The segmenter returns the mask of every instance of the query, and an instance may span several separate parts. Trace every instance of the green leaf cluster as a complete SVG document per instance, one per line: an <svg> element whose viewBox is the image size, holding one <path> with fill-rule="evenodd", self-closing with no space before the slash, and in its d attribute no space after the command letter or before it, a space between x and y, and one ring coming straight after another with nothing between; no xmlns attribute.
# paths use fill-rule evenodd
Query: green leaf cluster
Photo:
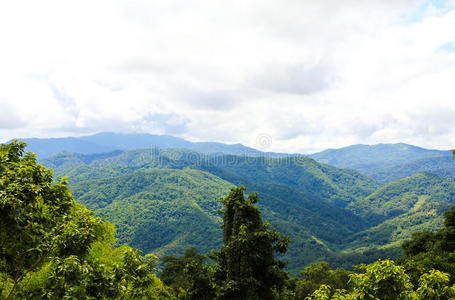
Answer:
<svg viewBox="0 0 455 300"><path fill-rule="evenodd" d="M0 147L0 297L7 299L129 299L141 298L166 299L171 298L171 294L154 273L157 258L154 256L142 257L139 252L128 246L113 248L115 230L113 225L95 216L93 212L75 202L64 178L53 182L52 171L36 163L34 154L24 154L25 143L14 142Z"/></svg>

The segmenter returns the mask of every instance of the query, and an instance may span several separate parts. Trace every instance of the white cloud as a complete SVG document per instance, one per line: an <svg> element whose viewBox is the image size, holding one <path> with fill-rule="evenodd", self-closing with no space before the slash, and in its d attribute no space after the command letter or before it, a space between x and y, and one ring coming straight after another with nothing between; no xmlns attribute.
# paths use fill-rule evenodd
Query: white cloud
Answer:
<svg viewBox="0 0 455 300"><path fill-rule="evenodd" d="M219 1L198 0L186 1L167 0L137 1L19 1L0 3L0 35L2 42L0 49L0 118L0 140L6 140L13 137L76 135L101 131L139 131L177 135L193 140L208 141L239 142L255 147L258 135L267 134L273 140L267 151L306 152L358 143L405 142L433 148L451 148L455 143L455 128L449 121L455 119L455 55L447 45L455 41L455 6L453 1L304 1L300 0L276 1L251 0Z"/></svg>

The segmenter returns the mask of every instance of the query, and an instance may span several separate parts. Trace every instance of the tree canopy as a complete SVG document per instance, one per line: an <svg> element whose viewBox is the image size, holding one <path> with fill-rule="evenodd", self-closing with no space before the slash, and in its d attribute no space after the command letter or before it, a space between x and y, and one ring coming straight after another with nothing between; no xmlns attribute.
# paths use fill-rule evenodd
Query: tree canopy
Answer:
<svg viewBox="0 0 455 300"><path fill-rule="evenodd" d="M111 223L105 222L83 206L76 203L69 189L65 178L58 178L54 183L52 171L36 163L36 155L24 152L25 144L16 141L6 145L0 145L0 296L6 299L28 299L32 298L49 299L75 298L80 299L101 299L145 297L166 298L170 295L154 273L156 257L152 256L143 257L138 251L126 246L113 248L115 228Z"/></svg>
<svg viewBox="0 0 455 300"><path fill-rule="evenodd" d="M396 262L386 259L367 265L359 265L355 273L340 269L332 270L327 262L320 262L306 267L301 273L301 278L290 278L284 268L286 264L280 258L288 249L290 240L265 222L257 205L260 199L255 191L246 197L244 186L232 188L229 194L222 198L222 245L218 250L205 254L198 253L195 248L186 249L182 257L170 256L163 257L164 267L160 279L156 276L158 259L154 254L144 254L126 245L120 246L116 244L114 225L97 216L81 204L76 203L65 178L54 179L52 171L37 163L35 154L24 152L25 144L16 141L6 145L0 145L0 298L7 299L235 299L421 299L455 299L455 205L444 213L443 228L437 231L421 231L414 233L411 239L403 243L403 256Z"/></svg>

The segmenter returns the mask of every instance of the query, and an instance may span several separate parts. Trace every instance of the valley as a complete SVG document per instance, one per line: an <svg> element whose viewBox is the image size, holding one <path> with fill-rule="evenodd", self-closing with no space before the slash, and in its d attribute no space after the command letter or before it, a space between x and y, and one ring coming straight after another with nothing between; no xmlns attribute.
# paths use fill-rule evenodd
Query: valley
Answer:
<svg viewBox="0 0 455 300"><path fill-rule="evenodd" d="M354 264L371 262L379 258L394 258L400 255L400 244L418 230L438 230L442 225L442 213L455 203L455 181L451 179L455 169L449 152L430 150L402 144L351 147L326 151L308 156L259 153L250 156L238 152L234 155L231 145L218 146L214 152L199 152L170 142L163 148L156 146L141 149L125 150L110 148L111 152L97 153L99 148L106 149L101 138L92 153L84 154L61 152L41 160L42 165L54 169L56 176L66 176L77 200L116 225L119 243L132 245L146 253L152 252L162 257L166 255L181 255L186 248L195 245L198 251L207 252L219 246L221 231L219 227L221 220L217 211L222 207L219 199L235 186L246 185L247 192L258 191L260 200L259 205L265 220L274 228L292 238L291 247L284 257L288 264L288 270L294 273L311 263L321 260L331 261L333 267L341 266L349 268ZM130 137L134 141L141 137Z"/></svg>

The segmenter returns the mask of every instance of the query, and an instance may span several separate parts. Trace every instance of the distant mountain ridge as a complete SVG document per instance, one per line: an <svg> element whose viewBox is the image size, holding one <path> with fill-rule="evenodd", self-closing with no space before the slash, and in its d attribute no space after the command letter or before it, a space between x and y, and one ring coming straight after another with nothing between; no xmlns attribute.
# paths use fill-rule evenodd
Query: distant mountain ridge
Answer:
<svg viewBox="0 0 455 300"><path fill-rule="evenodd" d="M387 144L365 145L361 144L353 145L337 149L328 149L308 156L317 161L343 168L352 168L367 174L373 173L380 168L382 169L400 163L408 163L420 159L445 155L449 155L451 151L431 150L403 143L397 143L395 144Z"/></svg>
<svg viewBox="0 0 455 300"><path fill-rule="evenodd" d="M162 149L175 148L194 151L207 155L238 155L256 157L262 156L272 158L288 157L297 155L310 157L320 163L327 164L340 168L346 168L353 169L372 178L384 184L421 172L428 172L450 178L455 177L455 160L452 160L450 151L435 150L427 149L403 143L367 145L359 144L337 149L329 149L309 155L265 152L239 144L226 144L215 142L191 142L181 138L165 135L159 135L132 133L128 134L104 132L88 136L44 139L38 138L23 139L28 145L27 150L36 153L41 160L61 152L69 152L87 155L83 159L95 158L102 153L108 153L114 151L127 151L139 149L149 149L158 148Z"/></svg>
<svg viewBox="0 0 455 300"><path fill-rule="evenodd" d="M403 143L389 144L365 145L359 144L337 149L328 149L308 156L321 163L329 164L341 168L348 168L356 170L377 180L386 183L415 174L419 172L428 172L452 178L455 174L455 161L453 161L451 151L435 150L423 148Z"/></svg>
<svg viewBox="0 0 455 300"><path fill-rule="evenodd" d="M104 132L92 135L77 137L51 138L29 138L21 139L28 144L27 150L36 153L41 159L49 157L57 153L66 151L83 154L91 154L109 152L120 150L124 151L145 148L159 147L160 148L182 148L189 149L208 154L231 154L242 155L246 154L254 156L269 154L253 148L247 147L241 144L227 144L215 142L191 142L184 139L167 135L159 135L132 133L129 134ZM273 156L285 156L288 154L270 153Z"/></svg>
<svg viewBox="0 0 455 300"><path fill-rule="evenodd" d="M455 178L455 160L449 155L443 155L441 156L431 157L417 160L387 168L382 169L369 176L371 176L374 179L379 181L388 183L411 175L417 173L425 172L434 174L442 176L446 178Z"/></svg>

